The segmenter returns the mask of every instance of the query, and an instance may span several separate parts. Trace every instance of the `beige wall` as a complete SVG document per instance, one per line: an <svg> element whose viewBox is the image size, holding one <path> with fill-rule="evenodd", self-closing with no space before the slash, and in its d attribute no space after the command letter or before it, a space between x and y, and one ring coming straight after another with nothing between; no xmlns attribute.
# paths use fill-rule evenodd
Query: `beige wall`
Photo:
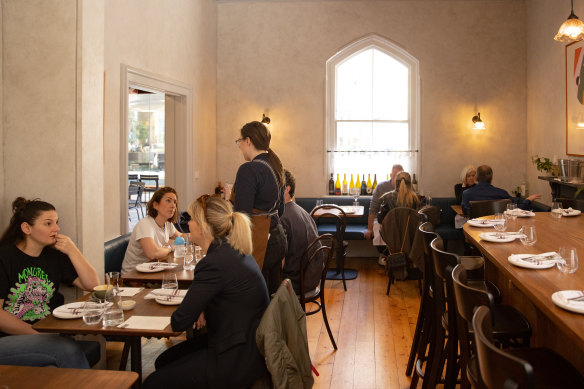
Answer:
<svg viewBox="0 0 584 389"><path fill-rule="evenodd" d="M269 112L273 127L272 145L287 167L297 175L298 196L323 195L327 178L323 168L325 132L325 61L348 44L368 34L375 33L403 47L420 61L421 85L421 156L420 189L432 191L434 196L451 196L461 168L466 164L491 164L495 171L495 183L511 191L526 175L526 60L525 1L330 1L218 2L217 128L218 178L233 182L237 168L243 160L233 143L243 123L261 118L262 112ZM483 133L472 132L470 119L479 109L489 128Z"/></svg>
<svg viewBox="0 0 584 389"><path fill-rule="evenodd" d="M215 157L216 53L216 6L213 0L181 1L138 0L126 1L108 0L105 4L105 63L106 81L104 147L105 151L105 187L104 200L107 207L105 218L105 240L112 238L121 233L120 219L121 205L119 177L121 173L120 162L120 68L123 64L181 82L193 88L194 94L193 110L194 120L193 130L195 162L194 171L199 171L199 178L194 180L194 193L209 192L216 184ZM191 199L180 198L180 208L184 210Z"/></svg>
<svg viewBox="0 0 584 389"><path fill-rule="evenodd" d="M566 133L565 58L565 43L556 42L553 38L557 32L560 25L567 17L570 11L570 2L557 3L544 0L528 0L527 13L528 28L527 59L527 81L528 89L527 110L528 116L527 120L528 132L527 144L528 156L536 154L551 158L566 158ZM551 203L551 193L548 183L538 180L537 176L543 174L536 170L533 164L528 162L529 182L534 191L541 193L544 197L544 202ZM584 4L580 2L574 2L574 11L581 19L584 14Z"/></svg>

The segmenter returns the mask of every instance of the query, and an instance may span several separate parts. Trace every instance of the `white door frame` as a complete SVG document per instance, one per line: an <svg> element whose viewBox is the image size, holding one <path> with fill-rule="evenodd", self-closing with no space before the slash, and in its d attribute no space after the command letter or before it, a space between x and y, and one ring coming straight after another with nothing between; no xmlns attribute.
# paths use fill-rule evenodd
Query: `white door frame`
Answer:
<svg viewBox="0 0 584 389"><path fill-rule="evenodd" d="M171 137L172 145L168 145L171 153L165 152L165 164L170 163L170 168L174 170L174 174L168 174L165 178L165 185L174 187L183 199L192 199L193 191L193 92L192 87L184 83L145 71L121 64L121 78L120 137L120 198L121 210L127 211L120 213L120 225L122 233L128 232L127 200L128 196L127 174L128 168L128 152L127 147L129 131L128 111L129 103L128 91L131 86L163 93L172 96L174 101L175 122L174 131Z"/></svg>

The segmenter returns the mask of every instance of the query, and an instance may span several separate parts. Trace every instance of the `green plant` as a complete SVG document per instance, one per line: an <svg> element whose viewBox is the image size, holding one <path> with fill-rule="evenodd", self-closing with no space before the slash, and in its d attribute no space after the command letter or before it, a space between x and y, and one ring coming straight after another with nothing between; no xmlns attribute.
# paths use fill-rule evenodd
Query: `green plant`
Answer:
<svg viewBox="0 0 584 389"><path fill-rule="evenodd" d="M554 172L554 165L550 159L545 157L540 157L539 155L536 155L532 156L532 162L535 164L538 171L553 174Z"/></svg>

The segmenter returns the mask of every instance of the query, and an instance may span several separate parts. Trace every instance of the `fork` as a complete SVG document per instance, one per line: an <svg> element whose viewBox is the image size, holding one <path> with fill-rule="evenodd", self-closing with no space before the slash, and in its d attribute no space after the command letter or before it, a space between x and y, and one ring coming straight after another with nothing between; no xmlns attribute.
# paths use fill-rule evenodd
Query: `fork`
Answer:
<svg viewBox="0 0 584 389"><path fill-rule="evenodd" d="M569 301L574 301L578 302L580 301L584 301L584 292L579 292L582 293L581 295L576 297L566 299Z"/></svg>
<svg viewBox="0 0 584 389"><path fill-rule="evenodd" d="M520 258L524 261L529 262L544 262L548 261L561 259L562 258L558 255L549 255L543 256L539 255L536 255L528 257L524 258Z"/></svg>

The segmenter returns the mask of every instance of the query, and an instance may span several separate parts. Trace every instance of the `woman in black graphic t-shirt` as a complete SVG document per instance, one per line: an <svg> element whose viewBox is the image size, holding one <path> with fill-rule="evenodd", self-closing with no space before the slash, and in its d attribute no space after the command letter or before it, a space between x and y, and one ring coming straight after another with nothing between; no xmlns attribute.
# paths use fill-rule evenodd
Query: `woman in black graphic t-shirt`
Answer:
<svg viewBox="0 0 584 389"><path fill-rule="evenodd" d="M58 214L51 204L38 200L29 200L19 197L13 203L13 214L8 227L0 239L0 319L0 364L89 368L88 363L80 347L72 339L50 334L39 334L31 327L35 322L44 318L59 304L58 289L61 282L91 291L99 282L96 271L77 248L70 238L59 233Z"/></svg>

